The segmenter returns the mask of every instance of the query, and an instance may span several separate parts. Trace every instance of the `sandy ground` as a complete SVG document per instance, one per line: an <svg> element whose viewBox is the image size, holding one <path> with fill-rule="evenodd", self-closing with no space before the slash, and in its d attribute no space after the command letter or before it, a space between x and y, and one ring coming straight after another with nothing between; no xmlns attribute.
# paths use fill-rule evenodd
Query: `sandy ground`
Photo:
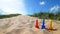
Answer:
<svg viewBox="0 0 60 34"><path fill-rule="evenodd" d="M53 25L54 29L57 29L55 30L51 30L53 31L49 30L45 30L47 29L43 30L41 29L42 19L34 18L36 17L25 16L19 15L21 16L12 17L10 18L0 19L0 34L60 34L60 21L57 21L53 20ZM39 29L35 28L35 20L38 19L39 21L39 26L40 28ZM46 29L49 25L49 20L45 20Z"/></svg>

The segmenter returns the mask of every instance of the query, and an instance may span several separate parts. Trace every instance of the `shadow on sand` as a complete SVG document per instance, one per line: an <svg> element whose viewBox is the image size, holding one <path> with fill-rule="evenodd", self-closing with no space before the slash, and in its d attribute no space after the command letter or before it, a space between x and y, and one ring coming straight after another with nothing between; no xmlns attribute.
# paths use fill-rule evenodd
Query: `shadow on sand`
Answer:
<svg viewBox="0 0 60 34"><path fill-rule="evenodd" d="M43 34L53 34L53 31L57 31L57 29L50 30L46 29L44 31L43 29Z"/></svg>
<svg viewBox="0 0 60 34"><path fill-rule="evenodd" d="M57 29L52 29L50 30L46 28L46 30L51 31L57 31Z"/></svg>

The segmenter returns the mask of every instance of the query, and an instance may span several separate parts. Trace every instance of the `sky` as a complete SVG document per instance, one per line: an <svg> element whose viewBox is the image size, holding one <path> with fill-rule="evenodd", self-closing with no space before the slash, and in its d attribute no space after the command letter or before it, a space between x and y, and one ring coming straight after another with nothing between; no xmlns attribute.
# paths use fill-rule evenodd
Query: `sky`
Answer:
<svg viewBox="0 0 60 34"><path fill-rule="evenodd" d="M60 0L0 0L0 14L20 14L24 15L37 13L43 11L41 12L46 12L51 11L49 12L57 11L60 7Z"/></svg>

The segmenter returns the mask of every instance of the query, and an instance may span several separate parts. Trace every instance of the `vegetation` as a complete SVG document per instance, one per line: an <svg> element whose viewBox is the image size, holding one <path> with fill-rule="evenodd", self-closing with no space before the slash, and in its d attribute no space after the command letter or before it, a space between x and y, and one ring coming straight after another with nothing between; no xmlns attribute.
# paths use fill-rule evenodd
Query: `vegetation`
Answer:
<svg viewBox="0 0 60 34"><path fill-rule="evenodd" d="M8 18L20 15L22 14L11 14L9 15L0 15L0 19L4 18Z"/></svg>
<svg viewBox="0 0 60 34"><path fill-rule="evenodd" d="M43 12L35 13L32 15L28 15L30 16L37 17L41 19L45 18L43 19L49 19L60 20L60 11L59 11L55 13Z"/></svg>

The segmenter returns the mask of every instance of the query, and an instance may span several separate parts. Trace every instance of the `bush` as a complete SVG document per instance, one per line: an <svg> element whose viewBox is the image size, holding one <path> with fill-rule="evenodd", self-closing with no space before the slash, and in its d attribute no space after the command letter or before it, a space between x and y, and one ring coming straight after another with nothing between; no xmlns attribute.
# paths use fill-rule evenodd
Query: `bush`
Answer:
<svg viewBox="0 0 60 34"><path fill-rule="evenodd" d="M59 11L55 13L43 12L41 12L33 14L32 16L37 17L41 19L45 18L46 19L51 19L60 20L60 11Z"/></svg>
<svg viewBox="0 0 60 34"><path fill-rule="evenodd" d="M20 15L22 14L11 14L9 15L0 15L0 19L4 18L8 18Z"/></svg>

